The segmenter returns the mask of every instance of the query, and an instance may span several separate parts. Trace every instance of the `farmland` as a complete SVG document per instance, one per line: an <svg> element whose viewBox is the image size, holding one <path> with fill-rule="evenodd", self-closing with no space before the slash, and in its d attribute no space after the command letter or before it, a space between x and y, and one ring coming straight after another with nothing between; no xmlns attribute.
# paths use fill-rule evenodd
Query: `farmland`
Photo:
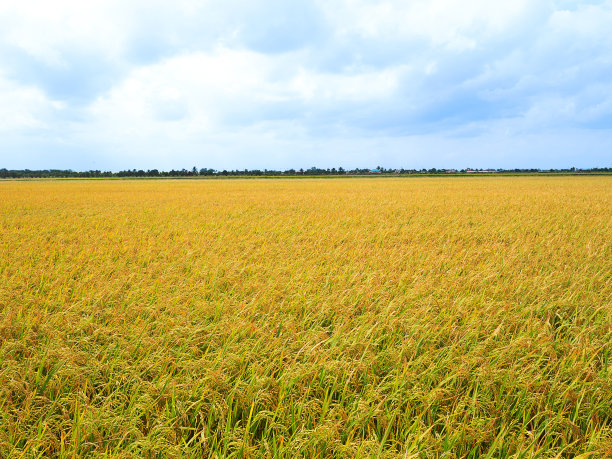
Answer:
<svg viewBox="0 0 612 459"><path fill-rule="evenodd" d="M0 457L64 456L373 457L498 457L602 457L612 451L612 177L500 177L229 180L144 180L0 181Z"/></svg>

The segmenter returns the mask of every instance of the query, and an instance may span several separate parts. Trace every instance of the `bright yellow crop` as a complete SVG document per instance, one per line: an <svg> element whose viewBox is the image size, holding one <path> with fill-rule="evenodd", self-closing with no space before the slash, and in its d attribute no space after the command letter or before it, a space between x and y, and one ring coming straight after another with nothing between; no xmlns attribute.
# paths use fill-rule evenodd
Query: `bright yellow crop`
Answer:
<svg viewBox="0 0 612 459"><path fill-rule="evenodd" d="M0 181L0 457L66 455L176 456L325 457L438 457L447 451L447 457L549 457L592 452L596 458L612 452L612 177L501 177L425 178L357 178L353 179Z"/></svg>

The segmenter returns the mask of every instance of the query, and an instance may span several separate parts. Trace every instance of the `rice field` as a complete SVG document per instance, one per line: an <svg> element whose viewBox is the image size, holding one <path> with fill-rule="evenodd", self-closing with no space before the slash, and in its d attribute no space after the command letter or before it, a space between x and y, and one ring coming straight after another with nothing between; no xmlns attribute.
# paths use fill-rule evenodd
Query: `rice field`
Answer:
<svg viewBox="0 0 612 459"><path fill-rule="evenodd" d="M495 458L604 457L612 454L612 177L434 177L248 180L148 180L0 181L0 457L302 457Z"/></svg>

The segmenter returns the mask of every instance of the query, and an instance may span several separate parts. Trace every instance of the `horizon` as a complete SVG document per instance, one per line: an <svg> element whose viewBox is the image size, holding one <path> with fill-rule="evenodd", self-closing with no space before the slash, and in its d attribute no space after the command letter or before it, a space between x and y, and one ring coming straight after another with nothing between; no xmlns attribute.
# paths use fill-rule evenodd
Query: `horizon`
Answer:
<svg viewBox="0 0 612 459"><path fill-rule="evenodd" d="M318 168L362 169L364 164L383 164L390 169L577 169L609 168L612 158L612 37L608 31L612 18L612 0L501 1L470 0L459 4L448 0L406 2L353 0L279 2L267 0L253 4L239 0L224 3L97 0L85 4L72 0L53 2L7 0L0 5L0 169L25 170L121 171L205 167L221 170L296 170L309 163Z"/></svg>
<svg viewBox="0 0 612 459"><path fill-rule="evenodd" d="M451 168L388 168L380 165L375 167L367 167L347 168L341 167L321 168L314 166L307 168L271 169L262 168L246 169L222 169L202 168L194 166L190 168L154 169L137 168L116 170L85 169L81 170L52 168L48 169L8 169L0 166L0 178L16 178L6 174L13 173L31 174L25 176L31 178L59 178L72 175L83 178L124 177L152 177L221 176L229 175L236 176L282 175L308 175L312 176L323 175L368 175L372 174L393 175L418 175L422 174L431 175L464 175L474 172L496 174L531 174L542 173L563 174L602 173L607 174L612 172L612 167L594 167L586 168L570 167L548 168L533 168L521 167L509 169L499 168L481 168L477 167ZM50 175L42 175L46 173Z"/></svg>

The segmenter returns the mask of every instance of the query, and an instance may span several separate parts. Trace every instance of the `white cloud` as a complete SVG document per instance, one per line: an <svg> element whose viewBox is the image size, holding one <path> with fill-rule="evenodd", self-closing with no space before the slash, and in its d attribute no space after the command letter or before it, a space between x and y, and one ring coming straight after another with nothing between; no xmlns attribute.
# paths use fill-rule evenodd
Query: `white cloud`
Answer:
<svg viewBox="0 0 612 459"><path fill-rule="evenodd" d="M108 2L101 0L93 0L86 2L75 0L59 0L51 2L5 0L0 6L0 17L2 21L1 35L3 44L13 46L51 66L63 66L68 65L61 53L61 48L74 46L87 48L89 52L116 55L120 54L126 38L125 18L119 13L123 11L117 2Z"/></svg>
<svg viewBox="0 0 612 459"><path fill-rule="evenodd" d="M408 2L392 1L375 2L366 0L342 0L335 2L322 2L322 6L329 20L336 25L336 30L341 34L359 34L368 38L392 40L403 39L423 39L435 45L455 51L470 50L482 44L481 40L502 34L508 29L519 26L523 20L547 2L522 0L493 2L486 0L468 0L460 2L452 0L417 0Z"/></svg>
<svg viewBox="0 0 612 459"><path fill-rule="evenodd" d="M186 136L193 134L201 135L206 132L236 129L236 125L260 125L267 120L276 118L286 112L288 103L294 107L290 118L301 118L309 111L321 112L345 103L374 103L393 96L398 84L398 75L402 69L386 69L358 74L320 74L301 68L294 56L272 57L246 50L231 50L219 48L210 53L194 53L163 60L159 63L135 69L119 84L96 100L89 109L91 116L112 131L117 127L130 125L141 133L160 130L168 119L181 120L180 126L168 125L170 129L182 129Z"/></svg>
<svg viewBox="0 0 612 459"><path fill-rule="evenodd" d="M44 129L48 126L45 120L52 116L52 112L62 108L64 104L48 100L43 92L37 88L22 86L4 78L0 74L0 133L22 132L37 129Z"/></svg>

